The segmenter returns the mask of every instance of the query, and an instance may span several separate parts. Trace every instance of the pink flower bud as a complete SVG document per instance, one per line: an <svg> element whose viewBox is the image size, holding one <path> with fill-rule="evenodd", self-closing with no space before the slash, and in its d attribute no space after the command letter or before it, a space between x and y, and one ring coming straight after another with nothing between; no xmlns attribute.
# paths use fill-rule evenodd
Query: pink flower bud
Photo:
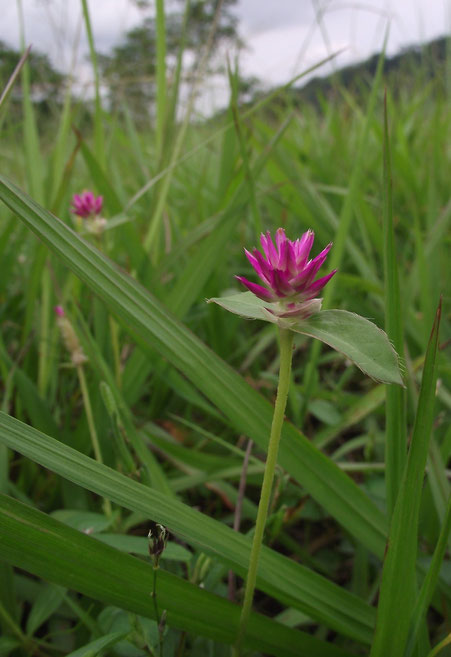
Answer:
<svg viewBox="0 0 451 657"><path fill-rule="evenodd" d="M103 202L103 197L101 196L95 197L92 191L85 191L80 194L75 194L72 199L72 206L71 211L78 216L85 218L92 218L97 216L102 212Z"/></svg>
<svg viewBox="0 0 451 657"><path fill-rule="evenodd" d="M309 230L298 239L294 241L288 239L283 228L276 230L275 246L269 232L261 235L261 242L264 254L255 248L250 252L245 250L246 256L265 286L254 283L241 276L235 277L256 296L269 303L278 302L278 308L270 311L281 317L295 317L306 318L320 310L321 300L314 298L337 271L335 270L321 278L315 280L316 275L325 261L332 244L328 245L323 251L312 260L308 259L313 245L314 237L313 231Z"/></svg>

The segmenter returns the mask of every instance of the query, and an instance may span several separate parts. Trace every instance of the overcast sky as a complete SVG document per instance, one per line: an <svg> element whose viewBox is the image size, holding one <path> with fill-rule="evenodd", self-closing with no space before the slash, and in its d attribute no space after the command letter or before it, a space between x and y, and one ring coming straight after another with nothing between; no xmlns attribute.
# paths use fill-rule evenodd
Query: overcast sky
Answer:
<svg viewBox="0 0 451 657"><path fill-rule="evenodd" d="M388 54L393 54L408 45L427 41L450 32L451 20L451 0L238 0L236 11L239 21L239 32L247 46L241 57L241 73L259 77L267 87L282 84L334 51L345 48L336 61L338 67L365 58L381 49L386 27L390 23ZM25 41L36 49L49 55L54 65L64 71L74 70L79 79L89 87L91 79L90 67L86 60L87 40L81 18L81 0L22 0L25 28ZM144 16L131 0L88 0L96 49L106 53L123 38L124 33L140 23ZM17 2L13 0L0 0L0 40L19 48L20 36ZM215 81L210 88L210 103L219 104L224 93L219 82Z"/></svg>

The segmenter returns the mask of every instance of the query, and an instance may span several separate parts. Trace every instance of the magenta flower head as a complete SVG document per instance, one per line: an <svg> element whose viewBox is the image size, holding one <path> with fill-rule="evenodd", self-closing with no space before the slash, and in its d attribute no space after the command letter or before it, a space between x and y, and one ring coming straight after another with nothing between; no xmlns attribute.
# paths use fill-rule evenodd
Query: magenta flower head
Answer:
<svg viewBox="0 0 451 657"><path fill-rule="evenodd" d="M274 310L269 308L270 312L280 317L296 317L304 319L319 311L322 301L315 297L337 271L334 270L322 278L315 280L316 275L325 261L332 244L330 244L313 259L309 261L309 256L314 240L314 234L312 230L308 230L299 239L292 241L287 238L283 228L279 228L276 232L274 244L269 232L260 236L264 255L255 247L252 252L245 250L246 256L265 286L254 283L241 276L235 276L249 290L259 298L266 302L279 304Z"/></svg>
<svg viewBox="0 0 451 657"><path fill-rule="evenodd" d="M103 202L103 197L101 196L95 197L91 191L85 191L80 194L74 194L72 201L72 206L71 211L78 216L84 218L92 218L97 216L102 212Z"/></svg>
<svg viewBox="0 0 451 657"><path fill-rule="evenodd" d="M65 315L65 313L63 307L60 305L58 305L54 307L54 311L58 318L59 317L64 317Z"/></svg>

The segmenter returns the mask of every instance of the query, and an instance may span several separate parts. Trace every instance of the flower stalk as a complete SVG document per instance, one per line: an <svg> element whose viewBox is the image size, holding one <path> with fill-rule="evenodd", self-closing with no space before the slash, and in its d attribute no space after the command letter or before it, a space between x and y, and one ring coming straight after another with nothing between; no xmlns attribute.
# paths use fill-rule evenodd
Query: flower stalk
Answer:
<svg viewBox="0 0 451 657"><path fill-rule="evenodd" d="M78 364L76 367L83 399L83 403L88 423L88 428L95 457L98 463L103 464L103 460L100 445L98 438L93 415L88 388L82 364ZM112 507L109 499L105 498L104 499L103 505L106 516L110 517L112 513Z"/></svg>
<svg viewBox="0 0 451 657"><path fill-rule="evenodd" d="M59 305L54 307L58 325L66 348L70 355L72 366L76 369L79 381L85 411L87 419L89 432L92 446L96 460L103 465L103 459L95 425L89 393L84 372L83 366L88 360L84 352L77 335L62 306ZM109 500L104 498L104 509L107 516L110 516L112 512L111 504Z"/></svg>
<svg viewBox="0 0 451 657"><path fill-rule="evenodd" d="M169 535L168 530L162 524L153 522L151 528L148 533L149 551L153 564L153 583L152 596L154 608L155 618L157 624L159 639L159 657L163 657L163 641L164 629L166 618L166 610L160 615L157 600L157 574L159 567L160 558L166 546Z"/></svg>
<svg viewBox="0 0 451 657"><path fill-rule="evenodd" d="M267 517L276 466L281 435L289 389L291 374L293 334L291 330L279 327L280 351L280 363L278 387L270 435L263 481L261 490L256 522L251 551L249 567L245 587L245 592L237 638L233 652L233 657L239 657L251 612L257 576L259 559Z"/></svg>

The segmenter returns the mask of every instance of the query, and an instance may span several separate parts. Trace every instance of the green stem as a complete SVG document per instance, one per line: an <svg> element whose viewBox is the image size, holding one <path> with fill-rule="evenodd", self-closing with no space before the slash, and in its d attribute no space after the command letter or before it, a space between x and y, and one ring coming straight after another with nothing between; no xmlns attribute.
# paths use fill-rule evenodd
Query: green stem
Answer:
<svg viewBox="0 0 451 657"><path fill-rule="evenodd" d="M83 400L85 410L87 418L89 431L94 452L95 458L99 463L103 464L103 460L94 421L87 384L82 365L77 365L77 372L79 379ZM104 509L106 514L110 516L112 512L110 501L108 499L104 499Z"/></svg>
<svg viewBox="0 0 451 657"><path fill-rule="evenodd" d="M110 314L109 319L110 329L113 352L114 363L115 371L115 376L117 387L121 390L121 368L120 349L118 331L118 326L113 317Z"/></svg>
<svg viewBox="0 0 451 657"><path fill-rule="evenodd" d="M51 283L48 269L45 263L42 275L42 287L40 327L39 355L38 376L38 389L41 397L45 399L48 381L50 356L49 352L50 338L50 322L51 290Z"/></svg>
<svg viewBox="0 0 451 657"><path fill-rule="evenodd" d="M159 641L159 657L162 657L163 651L163 639L161 625L161 619L158 608L157 601L156 592L156 588L158 565L153 567L153 586L152 595L154 607L155 617L158 629Z"/></svg>
<svg viewBox="0 0 451 657"><path fill-rule="evenodd" d="M264 475L261 491L246 583L244 600L240 620L237 638L233 651L233 657L239 657L251 611L257 575L259 557L266 523L276 464L290 381L292 356L293 332L287 329L279 328L280 344L280 360L279 381L269 442Z"/></svg>
<svg viewBox="0 0 451 657"><path fill-rule="evenodd" d="M450 634L432 649L433 650L429 653L428 657L434 657L439 654L440 651L444 648L451 643L451 632Z"/></svg>

